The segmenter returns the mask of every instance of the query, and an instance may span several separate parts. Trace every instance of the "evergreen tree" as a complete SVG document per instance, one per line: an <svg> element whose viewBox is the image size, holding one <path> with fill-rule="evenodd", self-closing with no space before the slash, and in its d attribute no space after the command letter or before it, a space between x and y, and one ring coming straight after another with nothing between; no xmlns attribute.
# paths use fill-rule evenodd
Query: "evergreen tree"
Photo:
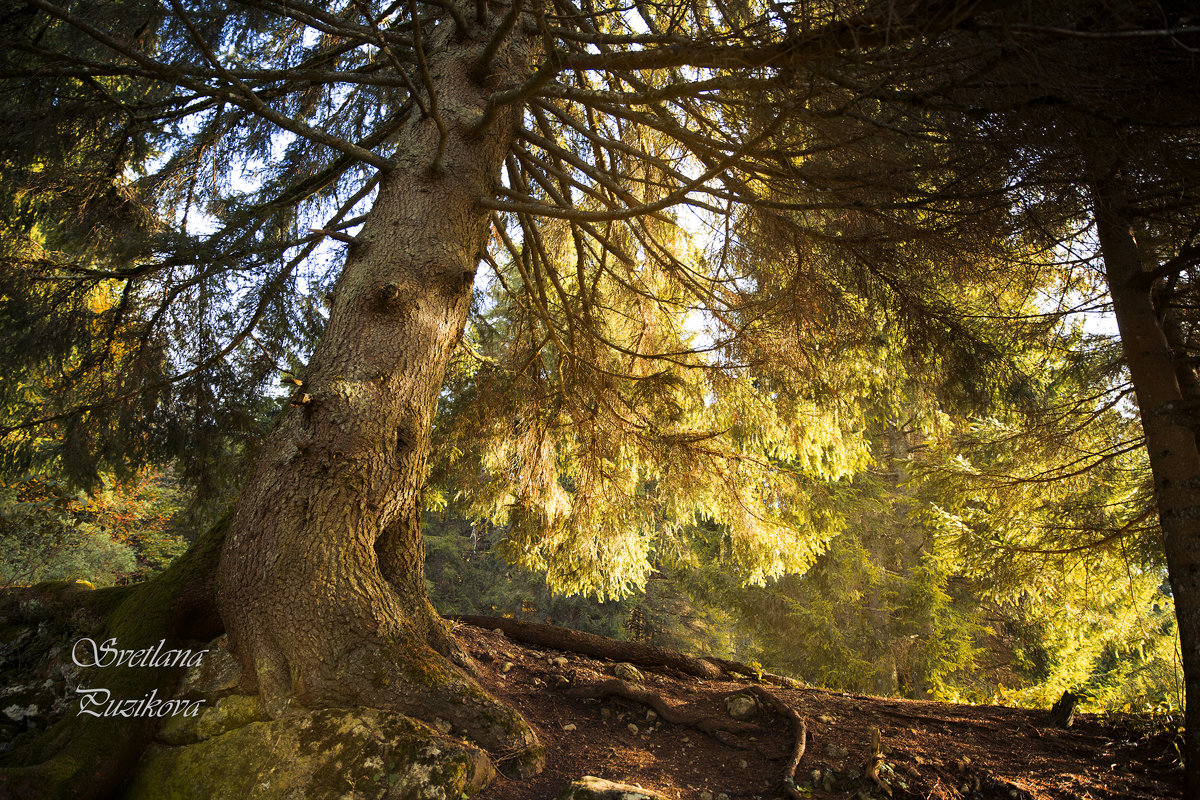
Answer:
<svg viewBox="0 0 1200 800"><path fill-rule="evenodd" d="M1071 37L1004 3L789 5L766 2L640 4L618 9L560 0L532 3L224 2L28 3L4 14L0 74L7 108L24 102L58 127L58 107L71 111L53 137L17 129L1 150L7 206L48 195L85 212L92 197L123 214L72 217L45 242L28 222L7 230L5 246L33 320L64 308L77 335L57 352L98 373L79 398L55 391L52 409L33 403L6 424L7 439L67 419L77 454L116 455L106 436L137 433L178 391L203 432L223 402L253 396L271 371L298 357L294 391L247 472L222 545L216 603L244 670L273 716L290 705L360 704L446 719L497 755L537 762L532 730L472 682L462 653L426 598L420 518L432 423L447 367L466 323L480 261L530 315L513 337L538 401L562 396L562 408L528 408L509 438L510 485L525 493L510 522L520 554L555 570L553 579L611 592L645 575L649 486L673 520L698 504L730 529L730 547L753 580L809 562L824 531L820 503L802 509L813 529L795 537L795 485L840 474L856 447L825 444L856 427L854 404L839 400L863 375L855 348L840 370L810 356L822 342L822 313L848 318L857 301L825 290L826 261L895 308L915 351L958 339L957 364L981 368L987 344L942 296L950 280L989 268L1021 276L1025 243L1001 261L1014 234L1044 229L1012 214L1011 198L1055 184L1012 181L993 149L969 146L987 126L949 97L997 64L1024 75L1004 35L1028 35L1041 53ZM696 361L675 349L681 321L663 306L702 313L719 354L704 384L675 371ZM567 416L583 443L575 472L559 476L542 430ZM677 253L678 223L690 206L723 236L704 258ZM104 162L70 146L69 126L88 114L123 144ZM1200 605L1175 582L1188 680L1200 680L1190 612ZM1096 20L1058 3L1053 12L1103 37L1131 22L1118 12ZM758 260L737 246L749 234L787 244L788 260ZM1178 31L1152 31L1117 53L1144 62ZM120 299L106 318L91 322L84 299L98 289ZM1173 546L1199 537L1167 528L1172 577L1188 570ZM1005 165L1023 160L1025 140L1006 136ZM1107 210L1098 216L1106 259L1114 240ZM1108 184L1092 181L1102 211L1113 207ZM1007 97L988 84L978 97L1002 107ZM768 418L761 430L740 412L749 406ZM116 248L106 227L130 218ZM878 154L873 169L858 175L861 152ZM345 244L344 266L330 258L329 242ZM321 334L311 354L298 348L316 328ZM786 472L758 454L799 462ZM608 576L594 569L601 556L615 556ZM587 525L620 521L602 537ZM718 479L701 486L696 464ZM1061 185L1088 186L1089 173Z"/></svg>

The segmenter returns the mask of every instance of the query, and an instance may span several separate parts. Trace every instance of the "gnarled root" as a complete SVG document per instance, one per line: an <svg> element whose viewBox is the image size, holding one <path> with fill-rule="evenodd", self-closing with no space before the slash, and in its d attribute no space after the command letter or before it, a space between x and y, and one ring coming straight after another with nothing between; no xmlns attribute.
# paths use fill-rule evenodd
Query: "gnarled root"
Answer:
<svg viewBox="0 0 1200 800"><path fill-rule="evenodd" d="M671 724L688 725L709 735L728 746L744 749L751 749L726 734L759 734L763 731L759 726L724 717L712 716L686 711L670 705L662 695L649 689L639 688L619 679L613 678L598 683L571 688L567 693L573 697L589 698L622 697L651 707L662 719Z"/></svg>
<svg viewBox="0 0 1200 800"><path fill-rule="evenodd" d="M542 749L533 728L517 711L491 697L463 667L471 661L426 602L416 610L377 575L359 575L351 588L330 593L337 602L324 595L301 595L285 605L274 601L270 592L247 596L248 602L265 604L236 616L230 628L232 648L243 665L243 690L258 692L264 714L277 719L291 713L294 704L308 708L364 706L404 714L471 741L488 752L500 768L526 775L540 771Z"/></svg>
<svg viewBox="0 0 1200 800"><path fill-rule="evenodd" d="M765 705L771 708L790 722L793 732L793 747L783 774L783 787L785 792L796 800L801 800L804 796L795 786L795 772L806 750L807 738L807 724L797 711L762 686L749 686L749 691L759 698Z"/></svg>

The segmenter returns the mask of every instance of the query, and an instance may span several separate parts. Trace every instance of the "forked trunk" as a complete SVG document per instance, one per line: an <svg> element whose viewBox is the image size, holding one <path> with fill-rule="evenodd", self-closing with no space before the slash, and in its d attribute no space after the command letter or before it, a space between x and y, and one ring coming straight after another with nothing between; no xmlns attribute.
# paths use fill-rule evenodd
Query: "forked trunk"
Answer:
<svg viewBox="0 0 1200 800"><path fill-rule="evenodd" d="M424 38L430 73L446 131L440 172L432 171L441 136L433 118L414 118L400 134L398 168L387 175L337 285L328 326L315 349L301 387L268 439L236 505L221 560L218 603L236 653L271 713L280 714L293 700L305 705L365 705L450 721L455 729L501 757L527 753L537 746L532 730L515 712L493 700L454 662L461 661L448 630L430 606L425 592L420 514L432 419L449 357L464 326L488 220L477 199L492 191L514 133L516 111L500 113L483 133L474 131L491 91L527 77L531 38L519 24L493 63L487 87L470 77L490 30L466 41L456 39L450 24Z"/></svg>
<svg viewBox="0 0 1200 800"><path fill-rule="evenodd" d="M1122 344L1138 402L1153 477L1168 569L1179 629L1185 687L1185 725L1186 797L1200 797L1200 448L1197 443L1194 415L1200 403L1193 380L1180 381L1178 365L1151 298L1150 287L1128 219L1124 219L1118 194L1104 187L1094 187L1095 217L1109 287Z"/></svg>

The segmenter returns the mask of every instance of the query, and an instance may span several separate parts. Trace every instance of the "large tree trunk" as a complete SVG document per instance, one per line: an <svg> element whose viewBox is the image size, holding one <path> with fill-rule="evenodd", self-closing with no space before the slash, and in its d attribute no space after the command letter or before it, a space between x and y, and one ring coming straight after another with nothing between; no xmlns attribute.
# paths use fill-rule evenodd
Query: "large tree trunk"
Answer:
<svg viewBox="0 0 1200 800"><path fill-rule="evenodd" d="M1150 287L1131 227L1121 207L1120 194L1101 184L1093 188L1097 229L1119 332L1137 398L1155 486L1159 517L1180 635L1186 699L1185 724L1186 797L1200 797L1200 456L1193 416L1200 403L1194 381L1181 381L1170 343L1152 301Z"/></svg>
<svg viewBox="0 0 1200 800"><path fill-rule="evenodd" d="M487 217L476 201L492 191L514 134L516 110L499 113L484 132L476 131L489 93L528 76L533 38L519 24L493 62L486 87L473 80L472 68L492 30L477 31L475 38L458 39L449 24L424 37L429 72L446 132L440 171L433 170L441 136L433 118L413 119L399 136L399 167L387 175L337 285L328 325L314 352L300 389L267 441L236 505L220 564L218 602L234 649L270 714L281 714L292 701L306 706L359 705L393 709L425 719L442 718L497 756L528 756L538 745L530 727L513 711L490 698L459 665L465 661L425 595L420 511L432 422L447 363L464 326L471 300L473 279L487 230ZM493 28L504 15L493 6Z"/></svg>

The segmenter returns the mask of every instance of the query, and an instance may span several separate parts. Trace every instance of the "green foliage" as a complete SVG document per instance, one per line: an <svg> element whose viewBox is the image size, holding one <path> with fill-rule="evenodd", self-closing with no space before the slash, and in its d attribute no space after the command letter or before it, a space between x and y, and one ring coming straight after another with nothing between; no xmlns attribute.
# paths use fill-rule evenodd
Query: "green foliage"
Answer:
<svg viewBox="0 0 1200 800"><path fill-rule="evenodd" d="M66 482L44 477L9 483L0 488L0 586L26 585L51 580L84 580L99 586L136 581L162 569L187 548L187 542L171 525L181 505L180 491L161 476L149 475L134 483L120 485L107 478L99 491L91 495L72 490Z"/></svg>
<svg viewBox="0 0 1200 800"><path fill-rule="evenodd" d="M603 604L581 597L567 597L552 594L547 588L543 577L507 562L498 556L487 534L482 535L468 522L443 514L426 513L424 526L426 546L426 578L432 602L441 614L484 614L560 625L601 635L620 637L624 635L622 621L627 611L628 602L612 601Z"/></svg>
<svg viewBox="0 0 1200 800"><path fill-rule="evenodd" d="M1061 354L1042 358L1037 392L1001 393L989 404L994 414L986 418L934 414L936 427L889 425L874 441L875 464L837 492L842 530L806 574L784 577L762 588L744 588L720 562L720 529L709 529L684 569L673 573L701 604L735 608L735 626L751 636L743 655L812 682L845 690L1048 707L1066 688L1084 692L1094 706L1119 710L1179 707L1182 701L1175 626L1138 424L1121 401L1123 387L1103 342L1086 342L1068 332Z"/></svg>
<svg viewBox="0 0 1200 800"><path fill-rule="evenodd" d="M690 526L710 522L728 531L728 556L746 581L754 583L808 566L825 541L837 533L836 516L825 483L850 474L864 463L868 452L858 430L862 422L850 388L844 401L830 395L835 388L860 383L866 357L843 349L838 372L826 371L820 385L805 386L797 366L781 364L787 347L763 331L764 342L739 341L740 355L768 361L753 368L704 351L680 286L652 263L601 267L563 238L561 259L580 268L555 279L561 291L542 316L501 286L519 278L517 265L498 265L498 281L480 301L451 374L435 428L435 463L430 483L441 496L480 525L503 528L499 549L516 564L544 573L555 592L588 592L603 600L620 598L646 583L657 551L670 550ZM593 318L586 342L566 343L553 326L572 327L574 316ZM704 259L679 231L678 252L702 263Z"/></svg>
<svg viewBox="0 0 1200 800"><path fill-rule="evenodd" d="M543 575L510 563L499 555L494 543L503 538L503 531L475 526L448 513L425 514L426 576L431 599L441 615L482 614L557 625L613 638L637 640L683 651L730 655L732 651L727 644L728 625L722 614L697 610L678 586L659 573L649 578L642 592L620 599L601 601L581 595L565 595L551 591Z"/></svg>
<svg viewBox="0 0 1200 800"><path fill-rule="evenodd" d="M957 553L959 571L989 626L989 639L1002 663L1009 654L1012 674L993 668L990 695L1008 702L1048 705L1066 689L1082 689L1100 706L1124 708L1180 704L1177 644L1149 468L1138 421L1123 399L1127 390L1106 342L1072 336L1073 347L1042 354L1034 399L995 408L991 417L963 419L943 437L929 437L911 462L913 492L923 501L919 522L940 545ZM961 696L988 697L990 693L976 689Z"/></svg>
<svg viewBox="0 0 1200 800"><path fill-rule="evenodd" d="M974 666L981 650L976 640L982 630L961 598L952 597L952 560L944 553L926 551L915 526L906 524L904 497L884 495L883 483L866 475L840 491L841 508L848 514L845 527L805 574L785 576L763 587L742 587L710 551L719 545L719 531L696 539L696 553L671 573L699 603L732 610L732 628L743 636L738 656L816 684L846 690L894 695L929 696Z"/></svg>

